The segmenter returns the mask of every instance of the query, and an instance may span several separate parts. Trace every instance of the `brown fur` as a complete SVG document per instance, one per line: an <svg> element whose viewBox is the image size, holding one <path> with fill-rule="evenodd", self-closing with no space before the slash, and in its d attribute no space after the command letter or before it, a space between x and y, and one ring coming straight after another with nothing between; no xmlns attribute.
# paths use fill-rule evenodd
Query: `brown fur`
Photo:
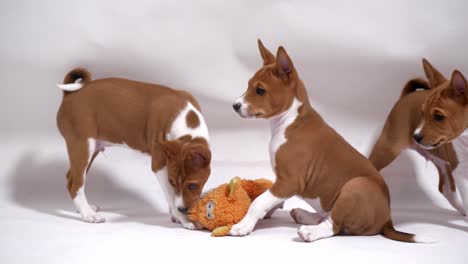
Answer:
<svg viewBox="0 0 468 264"><path fill-rule="evenodd" d="M382 177L369 161L348 143L324 121L320 115L310 105L306 90L290 58L283 47L279 48L275 59L267 49L259 42L260 52L264 61L264 66L254 74L249 83L244 99L249 105L248 116L267 118L276 116L289 108L296 97L302 104L298 111L298 116L286 130L285 135L287 141L279 147L274 158L276 162L276 180L270 191L276 197L287 198L297 195L310 199L319 198L323 209L330 212L334 224L333 229L335 235L345 230L352 235L372 235L381 233L390 238L402 241L413 242L412 235L399 232L394 230L391 223L389 191ZM266 91L262 96L255 93L256 87L261 87Z"/></svg>
<svg viewBox="0 0 468 264"><path fill-rule="evenodd" d="M425 147L437 147L428 150L432 155L448 162L447 168L448 174L448 182L441 172L442 168L435 164L439 173L439 192L446 183L450 184L450 189L455 192L455 186L452 173L458 165L458 161L451 140L459 136L468 126L468 109L466 105L466 94L456 95L453 81L461 76L461 80L466 83L463 76L456 70L449 81L425 59L423 59L423 68L429 81L428 90L414 91L417 89L408 89L408 84L416 81L411 79L403 89L402 96L396 103L388 116L384 127L370 155L370 160L378 170L385 168L406 148L419 148L413 141L413 135L416 128L422 125L420 132L424 137L420 143ZM434 119L434 113L445 115L445 119L441 122ZM421 83L421 78L416 80Z"/></svg>
<svg viewBox="0 0 468 264"><path fill-rule="evenodd" d="M151 155L152 161L152 170L156 172L167 164L170 181L177 195L184 187L183 198L187 208L198 197L210 173L211 153L207 142L200 138L183 137L173 141L166 141L165 137L179 111L190 101L199 111L200 107L194 98L187 92L171 89L163 86L116 78L103 79L91 81L89 72L83 69L75 69L66 75L64 82L71 83L81 77L86 85L77 91L65 93L57 115L57 125L60 132L66 141L70 164L70 168L67 174L67 187L73 199L77 191L84 184L83 173L91 166L92 160L98 155L98 149L93 156L88 166L88 139L91 138L121 144L125 143L131 148ZM188 190L189 184L196 184L196 189Z"/></svg>

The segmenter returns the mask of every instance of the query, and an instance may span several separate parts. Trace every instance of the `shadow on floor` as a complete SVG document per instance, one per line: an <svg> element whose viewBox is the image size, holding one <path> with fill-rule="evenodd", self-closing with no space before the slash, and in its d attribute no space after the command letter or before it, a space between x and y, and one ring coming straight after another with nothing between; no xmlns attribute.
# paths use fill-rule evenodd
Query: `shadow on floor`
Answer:
<svg viewBox="0 0 468 264"><path fill-rule="evenodd" d="M68 162L59 160L39 161L32 153L27 153L20 156L14 168L9 174L9 182L11 193L10 197L12 201L21 206L45 214L81 221L80 216L75 210L74 206L66 188L66 180L65 175L68 169ZM101 169L94 163L89 172L86 182L86 191L88 199L91 204L95 204L101 207L101 211L105 213L116 213L122 216L115 219L109 222L139 222L145 224L162 226L170 228L175 227L183 228L179 225L171 222L169 214L163 212L153 204L143 195L118 184L109 173Z"/></svg>

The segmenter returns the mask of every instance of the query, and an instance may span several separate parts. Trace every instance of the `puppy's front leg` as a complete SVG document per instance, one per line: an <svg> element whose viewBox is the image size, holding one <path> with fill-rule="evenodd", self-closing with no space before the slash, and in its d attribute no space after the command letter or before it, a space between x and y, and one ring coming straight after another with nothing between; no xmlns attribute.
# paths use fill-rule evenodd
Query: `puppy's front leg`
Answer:
<svg viewBox="0 0 468 264"><path fill-rule="evenodd" d="M183 214L177 210L176 203L176 196L173 188L169 182L168 176L167 167L163 167L154 174L158 180L167 200L171 216L171 220L174 222L181 223L184 228L193 230L196 229L195 225L189 221L187 217Z"/></svg>
<svg viewBox="0 0 468 264"><path fill-rule="evenodd" d="M249 208L247 213L242 220L231 228L230 235L235 236L244 236L250 233L253 229L258 220L262 218L273 208L285 200L284 198L280 198L275 196L268 190L256 198L252 203Z"/></svg>

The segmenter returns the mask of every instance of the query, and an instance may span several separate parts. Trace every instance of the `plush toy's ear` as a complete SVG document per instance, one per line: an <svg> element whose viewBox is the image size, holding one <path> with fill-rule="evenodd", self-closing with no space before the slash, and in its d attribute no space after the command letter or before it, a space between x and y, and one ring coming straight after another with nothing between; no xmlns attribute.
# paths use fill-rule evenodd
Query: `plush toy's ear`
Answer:
<svg viewBox="0 0 468 264"><path fill-rule="evenodd" d="M228 198L232 198L236 189L236 185L240 182L240 178L239 177L235 177L232 179L231 180L229 184L229 189Z"/></svg>

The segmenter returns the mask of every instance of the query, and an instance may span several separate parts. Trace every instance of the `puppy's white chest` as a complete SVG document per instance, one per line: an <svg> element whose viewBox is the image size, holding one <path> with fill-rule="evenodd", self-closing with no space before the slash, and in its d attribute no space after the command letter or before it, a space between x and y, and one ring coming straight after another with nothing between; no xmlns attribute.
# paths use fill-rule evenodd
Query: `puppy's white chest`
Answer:
<svg viewBox="0 0 468 264"><path fill-rule="evenodd" d="M271 165L274 171L275 171L276 161L276 153L281 145L282 145L287 141L283 131L279 131L278 133L273 135L270 142L269 146L269 150Z"/></svg>
<svg viewBox="0 0 468 264"><path fill-rule="evenodd" d="M468 177L468 131L465 131L464 133L454 140L453 141L452 143L457 156L458 161L458 165L456 169L455 169L453 173L455 178L462 177Z"/></svg>
<svg viewBox="0 0 468 264"><path fill-rule="evenodd" d="M290 108L279 116L271 119L270 124L272 137L270 141L269 149L270 155L270 161L272 166L272 170L276 172L276 154L278 150L283 144L287 142L287 139L285 134L287 129L295 120L299 114L298 110L302 103L295 98L294 98L293 102Z"/></svg>

